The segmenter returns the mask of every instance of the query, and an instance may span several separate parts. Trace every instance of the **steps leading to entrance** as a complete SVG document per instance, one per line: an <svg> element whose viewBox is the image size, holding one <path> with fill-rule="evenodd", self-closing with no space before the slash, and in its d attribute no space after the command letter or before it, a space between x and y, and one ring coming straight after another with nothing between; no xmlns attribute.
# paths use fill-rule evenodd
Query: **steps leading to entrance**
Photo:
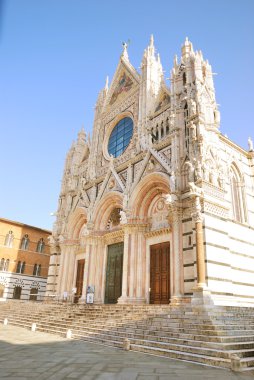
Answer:
<svg viewBox="0 0 254 380"><path fill-rule="evenodd" d="M123 348L123 342L128 338L131 350L204 364L218 367L231 368L233 359L237 361L241 370L254 370L254 310L250 308L217 307L209 311L194 311L190 305L175 306L129 305L71 305L62 303L56 304L43 304L28 302L14 302L7 302L0 305L0 322L7 318L9 323L30 329L33 322L37 324L37 330L65 336L68 329L72 330L72 338Z"/></svg>

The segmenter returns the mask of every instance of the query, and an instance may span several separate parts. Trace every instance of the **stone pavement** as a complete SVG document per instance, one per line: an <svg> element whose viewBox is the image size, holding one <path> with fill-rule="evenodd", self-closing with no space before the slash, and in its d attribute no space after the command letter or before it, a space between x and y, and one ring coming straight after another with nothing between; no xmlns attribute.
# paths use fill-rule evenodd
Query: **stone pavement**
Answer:
<svg viewBox="0 0 254 380"><path fill-rule="evenodd" d="M131 351L127 352L103 346L75 340L69 340L53 335L37 332L33 332L17 327L0 325L0 379L17 380L55 380L70 379L90 380L95 379L104 380L205 380L215 379L220 380L249 380L254 378L253 372L237 373L222 369L213 368L180 361L137 353Z"/></svg>

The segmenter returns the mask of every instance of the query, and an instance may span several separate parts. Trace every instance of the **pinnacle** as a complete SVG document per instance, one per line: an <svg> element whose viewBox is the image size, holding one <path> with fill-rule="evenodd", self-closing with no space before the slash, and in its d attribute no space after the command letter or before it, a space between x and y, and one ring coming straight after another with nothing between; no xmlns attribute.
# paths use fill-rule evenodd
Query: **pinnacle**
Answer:
<svg viewBox="0 0 254 380"><path fill-rule="evenodd" d="M149 46L152 47L154 47L154 37L152 33L150 37L150 42Z"/></svg>
<svg viewBox="0 0 254 380"><path fill-rule="evenodd" d="M107 90L108 90L109 86L109 76L106 76L105 85L104 89Z"/></svg>

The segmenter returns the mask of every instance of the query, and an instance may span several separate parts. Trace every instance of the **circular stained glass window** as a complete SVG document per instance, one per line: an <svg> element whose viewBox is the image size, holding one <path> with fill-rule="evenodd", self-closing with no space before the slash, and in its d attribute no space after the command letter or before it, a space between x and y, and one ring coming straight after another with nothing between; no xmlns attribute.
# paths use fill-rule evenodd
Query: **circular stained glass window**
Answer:
<svg viewBox="0 0 254 380"><path fill-rule="evenodd" d="M131 138L133 133L133 120L129 117L125 117L118 122L114 128L110 136L108 144L108 151L110 155L113 155L113 157L117 157L122 154L129 144Z"/></svg>

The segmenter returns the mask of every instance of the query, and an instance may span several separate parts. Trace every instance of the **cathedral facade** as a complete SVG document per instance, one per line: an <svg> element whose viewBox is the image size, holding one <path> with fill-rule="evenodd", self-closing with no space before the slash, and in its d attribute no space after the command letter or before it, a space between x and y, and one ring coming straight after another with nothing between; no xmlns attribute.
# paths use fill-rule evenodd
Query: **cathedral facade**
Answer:
<svg viewBox="0 0 254 380"><path fill-rule="evenodd" d="M162 304L186 302L231 305L254 305L254 153L251 138L247 152L219 132L220 115L216 101L211 67L200 51L195 52L190 41L184 41L180 61L176 57L171 71L170 88L165 84L160 58L155 52L153 36L144 53L139 73L130 63L125 45L112 81L99 94L96 105L92 138L87 137L83 128L67 154L55 223L50 241L51 247L51 257L47 289L48 295L61 297L73 294L74 302L87 302L87 293L94 293L94 303Z"/></svg>

